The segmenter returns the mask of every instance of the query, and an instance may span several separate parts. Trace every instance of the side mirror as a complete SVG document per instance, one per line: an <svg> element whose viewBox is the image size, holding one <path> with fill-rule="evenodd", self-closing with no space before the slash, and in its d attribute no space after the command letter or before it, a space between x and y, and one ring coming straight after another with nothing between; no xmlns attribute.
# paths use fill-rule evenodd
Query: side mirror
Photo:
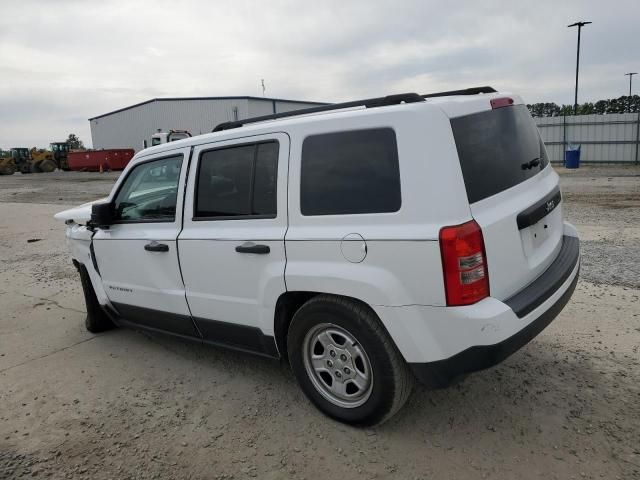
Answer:
<svg viewBox="0 0 640 480"><path fill-rule="evenodd" d="M147 147L147 140L145 140L147 139L143 140L143 149L146 149Z"/></svg>
<svg viewBox="0 0 640 480"><path fill-rule="evenodd" d="M95 227L104 228L109 226L113 224L114 218L114 205L109 202L105 202L92 205L91 216L91 224Z"/></svg>

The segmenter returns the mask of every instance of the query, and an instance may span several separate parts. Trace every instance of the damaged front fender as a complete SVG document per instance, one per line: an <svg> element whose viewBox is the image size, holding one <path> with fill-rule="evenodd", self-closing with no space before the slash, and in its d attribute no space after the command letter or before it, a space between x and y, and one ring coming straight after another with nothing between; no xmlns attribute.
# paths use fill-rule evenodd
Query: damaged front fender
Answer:
<svg viewBox="0 0 640 480"><path fill-rule="evenodd" d="M102 281L98 269L97 260L94 255L92 247L92 239L95 232L84 225L80 225L68 220L66 231L66 240L73 259L79 263L84 265L87 271L97 297L99 304L105 306L110 304L109 300L103 287Z"/></svg>

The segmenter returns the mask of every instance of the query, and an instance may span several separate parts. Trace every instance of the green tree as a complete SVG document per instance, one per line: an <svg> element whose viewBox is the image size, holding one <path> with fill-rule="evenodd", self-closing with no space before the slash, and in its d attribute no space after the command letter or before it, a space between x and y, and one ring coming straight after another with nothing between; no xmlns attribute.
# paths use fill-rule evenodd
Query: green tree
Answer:
<svg viewBox="0 0 640 480"><path fill-rule="evenodd" d="M557 116L560 110L560 108L557 104L553 103L538 103L526 105L533 117L542 117Z"/></svg>
<svg viewBox="0 0 640 480"><path fill-rule="evenodd" d="M578 105L577 115L602 114L637 113L640 111L640 95L634 95L632 96L622 96L618 98L600 100L594 103L588 102ZM560 107L554 103L534 103L526 106L534 117L566 116L573 115L574 108L573 105L563 105Z"/></svg>
<svg viewBox="0 0 640 480"><path fill-rule="evenodd" d="M608 100L598 100L594 105L594 109L596 114L605 114L607 110L608 106Z"/></svg>
<svg viewBox="0 0 640 480"><path fill-rule="evenodd" d="M621 97L617 99L610 99L608 102L608 107L606 113L611 113L609 114L618 113L622 113L625 111L625 107L627 107L627 102L622 101L622 97Z"/></svg>
<svg viewBox="0 0 640 480"><path fill-rule="evenodd" d="M595 113L595 108L593 103L585 102L587 103L581 104L578 107L578 115L590 115Z"/></svg>
<svg viewBox="0 0 640 480"><path fill-rule="evenodd" d="M573 113L573 105L563 105L560 110L559 114L560 116L567 115L572 115Z"/></svg>
<svg viewBox="0 0 640 480"><path fill-rule="evenodd" d="M73 149L80 150L85 149L83 142L79 139L77 135L73 133L70 133L66 142L70 150Z"/></svg>

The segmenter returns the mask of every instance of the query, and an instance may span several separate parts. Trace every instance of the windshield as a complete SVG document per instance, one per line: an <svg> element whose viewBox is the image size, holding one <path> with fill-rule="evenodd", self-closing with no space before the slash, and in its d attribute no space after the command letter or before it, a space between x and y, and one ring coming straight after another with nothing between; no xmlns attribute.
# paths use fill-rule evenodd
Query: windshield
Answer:
<svg viewBox="0 0 640 480"><path fill-rule="evenodd" d="M546 151L536 126L525 105L516 105L454 118L451 123L468 197L470 203L476 202L512 187L538 174L548 163Z"/></svg>

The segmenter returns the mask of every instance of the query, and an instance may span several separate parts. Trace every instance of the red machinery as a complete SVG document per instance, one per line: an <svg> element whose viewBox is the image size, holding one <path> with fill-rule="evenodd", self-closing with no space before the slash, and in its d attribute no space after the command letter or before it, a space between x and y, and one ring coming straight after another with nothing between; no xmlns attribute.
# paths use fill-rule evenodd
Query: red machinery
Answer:
<svg viewBox="0 0 640 480"><path fill-rule="evenodd" d="M71 170L80 171L94 171L123 170L134 155L134 149L107 149L103 150L72 151L68 153L68 163Z"/></svg>

